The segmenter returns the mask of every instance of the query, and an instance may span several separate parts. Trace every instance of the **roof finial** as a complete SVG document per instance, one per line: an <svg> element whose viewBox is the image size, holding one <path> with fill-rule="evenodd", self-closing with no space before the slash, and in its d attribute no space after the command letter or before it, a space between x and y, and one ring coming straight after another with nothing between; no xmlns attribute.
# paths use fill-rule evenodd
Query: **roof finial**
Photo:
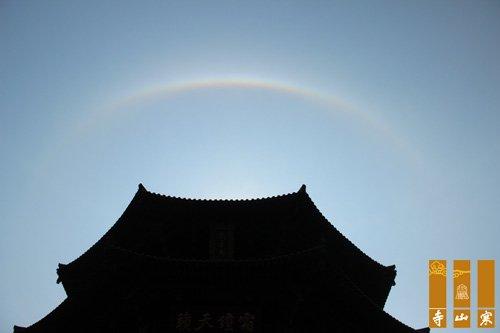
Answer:
<svg viewBox="0 0 500 333"><path fill-rule="evenodd" d="M298 192L301 193L305 193L306 191L306 185L304 184L303 183Z"/></svg>
<svg viewBox="0 0 500 333"><path fill-rule="evenodd" d="M146 188L144 187L142 183L139 183L138 188L139 191L143 191L147 192Z"/></svg>

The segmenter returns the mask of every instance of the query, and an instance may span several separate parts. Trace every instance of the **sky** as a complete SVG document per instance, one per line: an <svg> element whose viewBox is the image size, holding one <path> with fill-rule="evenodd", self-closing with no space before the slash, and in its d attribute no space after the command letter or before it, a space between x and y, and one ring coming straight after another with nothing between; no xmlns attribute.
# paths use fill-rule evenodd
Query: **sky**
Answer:
<svg viewBox="0 0 500 333"><path fill-rule="evenodd" d="M117 220L142 182L151 191L188 198L254 198L294 192L304 183L310 196L331 223L372 258L385 265L396 264L398 275L384 310L411 327L427 327L427 264L429 259L470 259L474 265L476 259L499 259L500 208L500 3L495 1L211 1L0 1L0 332L11 332L13 325L27 326L41 319L66 297L62 286L56 283L56 264L71 262L99 239ZM473 311L476 299L472 290Z"/></svg>

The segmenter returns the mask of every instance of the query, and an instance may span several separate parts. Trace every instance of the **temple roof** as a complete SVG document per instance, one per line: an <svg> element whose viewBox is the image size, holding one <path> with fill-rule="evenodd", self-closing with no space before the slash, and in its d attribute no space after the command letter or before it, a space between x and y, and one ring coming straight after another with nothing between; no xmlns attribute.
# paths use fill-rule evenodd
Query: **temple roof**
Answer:
<svg viewBox="0 0 500 333"><path fill-rule="evenodd" d="M223 261L217 260L175 259L135 253L124 249L113 247L98 250L97 256L110 259L112 266L95 261L88 263L97 265L92 271L99 276L92 287L99 290L98 299L119 299L124 295L140 309L142 301L158 297L163 305L175 296L165 290L165 280L172 291L178 292L193 279L197 281L198 288L203 288L204 282L213 287L221 284L226 288L240 290L256 285L259 290L263 288L268 292L278 290L277 285L294 285L305 298L301 311L316 307L319 299L326 304L322 309L325 321L321 324L324 329L334 329L340 332L356 332L363 328L369 328L374 331L385 331L406 333L415 332L414 329L400 322L382 310L378 305L374 303L349 279L328 254L323 244L303 251L265 259L255 259ZM88 293L70 296L59 306L44 318L27 329L16 328L15 333L76 331L75 324L79 324L77 332L84 332L90 327L95 331L100 331L106 323L96 319L97 313L110 311L104 302L96 302L96 297ZM356 320L352 321L352 309L356 309ZM298 321L297 326L304 327L307 323ZM115 281L121 281L118 288ZM310 286L307 281L313 282Z"/></svg>
<svg viewBox="0 0 500 333"><path fill-rule="evenodd" d="M210 228L214 223L231 223L234 227L235 239L234 260L244 262L250 260L264 260L296 253L323 244L328 254L337 262L339 267L374 303L383 308L396 274L394 266L385 266L375 261L359 249L337 230L319 211L307 193L305 184L296 192L267 198L236 200L191 199L169 196L150 192L140 183L139 189L122 215L103 237L86 252L68 265L61 265L58 274L69 296L72 292L72 288L78 285L78 281L84 274L71 274L71 270L81 272L83 267L93 266L93 261L100 260L110 261L96 254L103 248L115 247L141 254L178 260L210 261L207 250Z"/></svg>
<svg viewBox="0 0 500 333"><path fill-rule="evenodd" d="M92 247L71 263L58 266L58 282L62 282L68 296L66 300L44 318L27 328L15 327L13 332L78 332L118 330L136 332L141 324L136 321L156 310L168 311L168 305L177 306L183 302L207 304L233 304L236 296L243 292L254 303L265 309L279 307L294 309L305 316L289 318L298 329L311 328L312 317L322 314L320 331L331 330L342 332L374 331L407 332L428 332L428 329L414 330L386 313L383 308L396 274L395 266L385 266L372 259L352 243L321 214L307 193L304 184L297 192L266 198L239 200L214 200L179 198L150 192L141 185L120 219ZM228 227L234 235L234 252L230 258L211 257L208 253L211 228L221 225ZM356 309L356 320L350 320L351 309ZM145 322L156 322L153 316ZM123 326L115 327L116 322Z"/></svg>

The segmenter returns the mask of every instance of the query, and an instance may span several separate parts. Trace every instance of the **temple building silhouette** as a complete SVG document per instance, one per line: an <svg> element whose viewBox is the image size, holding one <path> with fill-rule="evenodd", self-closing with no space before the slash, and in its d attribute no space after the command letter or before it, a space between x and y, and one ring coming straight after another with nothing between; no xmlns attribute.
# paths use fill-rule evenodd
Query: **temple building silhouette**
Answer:
<svg viewBox="0 0 500 333"><path fill-rule="evenodd" d="M102 238L73 262L59 265L57 282L62 284L67 295L66 299L43 319L26 328L14 326L14 333L103 332L266 332L429 332L428 328L414 330L382 310L397 276L395 266L385 266L370 258L338 231L319 211L307 193L305 184L297 192L266 198L239 200L210 200L181 198L152 193L139 184L139 189L122 215Z"/></svg>

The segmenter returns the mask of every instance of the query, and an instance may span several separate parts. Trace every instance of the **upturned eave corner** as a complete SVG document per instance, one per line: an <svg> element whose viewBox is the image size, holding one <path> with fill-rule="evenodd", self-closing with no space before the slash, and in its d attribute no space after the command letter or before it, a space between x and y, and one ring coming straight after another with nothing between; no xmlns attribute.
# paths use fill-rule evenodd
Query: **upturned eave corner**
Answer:
<svg viewBox="0 0 500 333"><path fill-rule="evenodd" d="M396 265L392 265L385 267L387 268L387 272L388 278L391 284L391 286L395 286L396 284L395 280L397 275L397 272Z"/></svg>
<svg viewBox="0 0 500 333"><path fill-rule="evenodd" d="M22 333L26 332L26 327L22 327L15 325L13 327L13 332L16 333Z"/></svg>
<svg viewBox="0 0 500 333"><path fill-rule="evenodd" d="M66 269L67 265L65 264L59 263L58 266L57 270L56 268L57 277L58 275L56 283L58 283L58 284L62 282L63 278L62 278L64 274L64 270Z"/></svg>
<svg viewBox="0 0 500 333"><path fill-rule="evenodd" d="M144 183L139 183L138 186L138 192L148 192L144 185L142 184Z"/></svg>

